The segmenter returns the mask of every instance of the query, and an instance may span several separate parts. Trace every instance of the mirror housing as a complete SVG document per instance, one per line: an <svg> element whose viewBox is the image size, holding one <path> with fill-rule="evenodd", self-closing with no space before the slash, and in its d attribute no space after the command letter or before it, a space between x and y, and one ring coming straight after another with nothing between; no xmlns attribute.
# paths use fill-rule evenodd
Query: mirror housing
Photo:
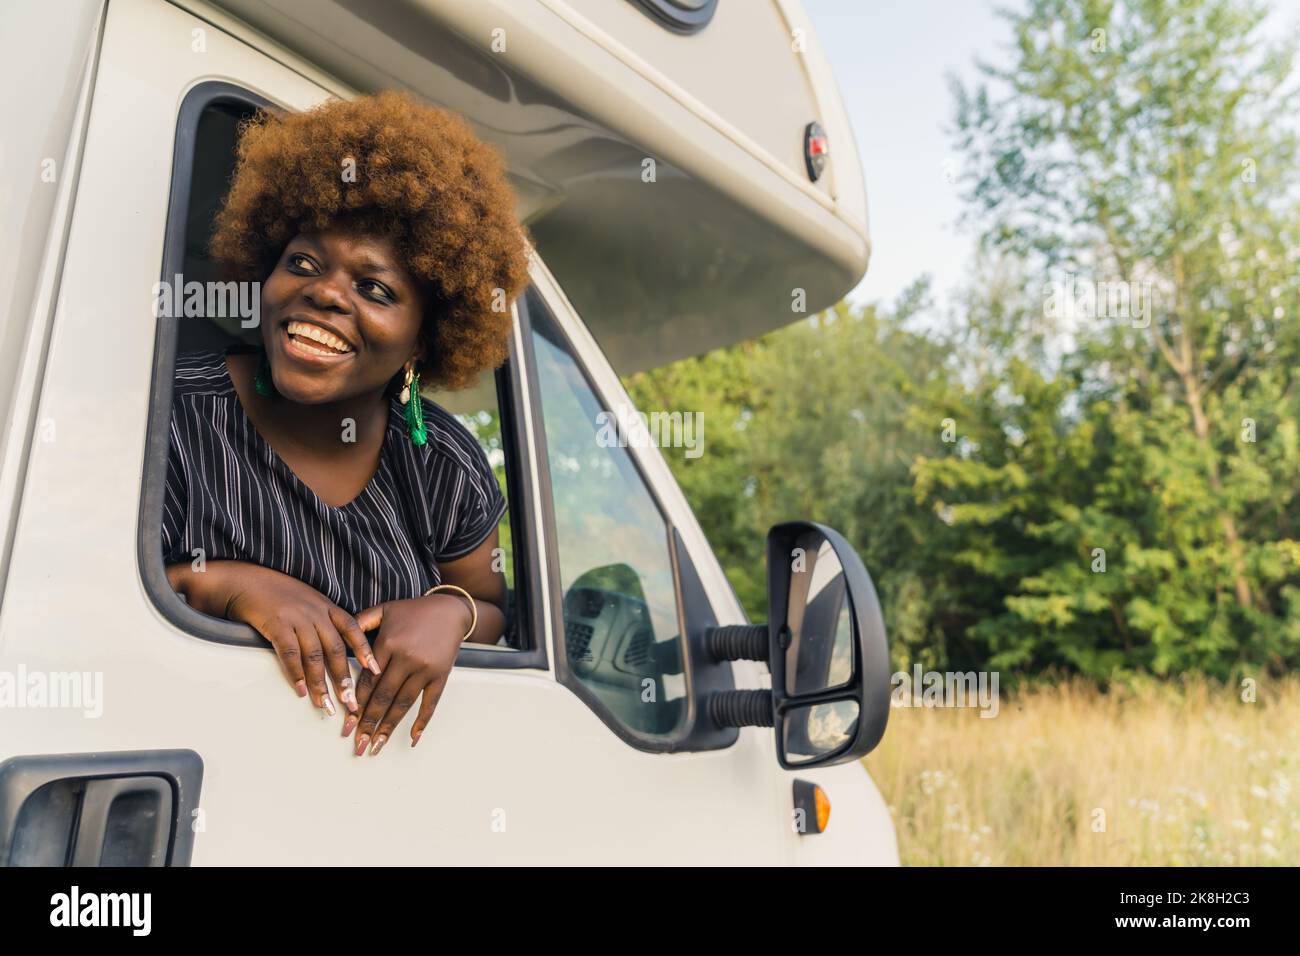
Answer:
<svg viewBox="0 0 1300 956"><path fill-rule="evenodd" d="M889 651L883 616L874 584L859 556L838 531L813 522L797 521L773 525L768 536L768 624L712 628L706 639L712 656L719 661L746 659L767 661L772 677L771 690L716 692L709 701L710 715L722 726L774 726L778 761L786 770L833 765L861 758L875 748L886 730L891 696Z"/></svg>
<svg viewBox="0 0 1300 956"><path fill-rule="evenodd" d="M798 521L775 525L768 534L768 626L774 719L778 760L787 769L836 764L862 757L874 749L885 733L890 707L890 661L883 615L873 581L855 550L837 531L817 523ZM848 625L848 633L826 634L827 615L823 613L810 622L810 602L800 603L800 597L815 593L801 577L814 577L830 558L838 565L838 579L826 580L814 599L842 602L829 618ZM806 726L819 713L838 712L844 719L838 730L831 728L843 740L799 760L791 760L791 746L797 742L818 744ZM824 671L831 679L842 675L846 680L826 680L811 688L801 665L811 656L814 664L813 682L820 674L816 666L825 663ZM835 674L849 665L835 659L851 655L851 673ZM809 633L810 627L820 627L821 632ZM796 641L811 649L795 646Z"/></svg>

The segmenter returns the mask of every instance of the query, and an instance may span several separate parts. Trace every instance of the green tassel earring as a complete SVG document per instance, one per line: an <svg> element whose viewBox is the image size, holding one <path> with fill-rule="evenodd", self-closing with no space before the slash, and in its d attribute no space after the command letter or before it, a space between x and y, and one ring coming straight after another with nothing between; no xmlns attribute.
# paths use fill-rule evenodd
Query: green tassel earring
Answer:
<svg viewBox="0 0 1300 956"><path fill-rule="evenodd" d="M405 383L399 398L405 407L405 416L409 438L414 445L419 446L426 445L427 433L423 418L419 376L412 366L406 368Z"/></svg>
<svg viewBox="0 0 1300 956"><path fill-rule="evenodd" d="M259 365L256 372L254 382L255 390L260 396L271 396L275 391L270 364L266 353L262 351Z"/></svg>

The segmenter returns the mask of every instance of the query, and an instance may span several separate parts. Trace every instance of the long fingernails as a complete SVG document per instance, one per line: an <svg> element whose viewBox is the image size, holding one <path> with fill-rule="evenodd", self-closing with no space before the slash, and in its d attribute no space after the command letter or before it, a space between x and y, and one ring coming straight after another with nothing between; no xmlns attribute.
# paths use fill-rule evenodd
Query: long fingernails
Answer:
<svg viewBox="0 0 1300 956"><path fill-rule="evenodd" d="M371 750L371 756L377 755L382 749L388 739L386 735L381 734L375 737L373 746Z"/></svg>
<svg viewBox="0 0 1300 956"><path fill-rule="evenodd" d="M422 731L413 733L412 737L411 746L414 747L418 742L422 734Z"/></svg>
<svg viewBox="0 0 1300 956"><path fill-rule="evenodd" d="M331 717L335 715L336 711L335 706L328 694L325 694L322 699L322 708L325 712L327 716Z"/></svg>
<svg viewBox="0 0 1300 956"><path fill-rule="evenodd" d="M350 711L356 711L358 707L355 691L353 687L353 683L351 678L344 678L340 684L340 695L341 699Z"/></svg>
<svg viewBox="0 0 1300 956"><path fill-rule="evenodd" d="M370 737L366 734L363 734L358 737L354 751L354 756L362 756L365 752L370 741Z"/></svg>
<svg viewBox="0 0 1300 956"><path fill-rule="evenodd" d="M375 657L370 656L367 661L367 666L372 673L377 676L381 675L382 671Z"/></svg>
<svg viewBox="0 0 1300 956"><path fill-rule="evenodd" d="M307 687L305 681L300 680L295 685L295 690L299 697L306 697L308 693Z"/></svg>
<svg viewBox="0 0 1300 956"><path fill-rule="evenodd" d="M356 716L347 716L344 722L341 736L348 737L355 728L359 720Z"/></svg>

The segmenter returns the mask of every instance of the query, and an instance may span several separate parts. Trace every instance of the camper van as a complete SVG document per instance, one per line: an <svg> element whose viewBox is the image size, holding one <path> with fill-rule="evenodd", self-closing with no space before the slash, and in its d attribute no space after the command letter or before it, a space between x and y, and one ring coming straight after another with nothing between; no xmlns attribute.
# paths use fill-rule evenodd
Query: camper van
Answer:
<svg viewBox="0 0 1300 956"><path fill-rule="evenodd" d="M860 760L885 734L890 670L883 618L867 568L840 534L794 514L768 534L768 619L749 622L664 456L654 442L596 442L600 419L631 404L619 377L756 336L833 305L864 275L870 253L863 174L831 70L799 0L9 0L0 7L4 69L0 291L0 863L5 865L896 864L891 814ZM174 363L186 351L223 348L256 334L236 315L155 309L160 280L213 281L207 238L233 168L238 123L259 109L291 110L395 87L464 116L504 157L533 244L530 285L515 303L509 361L470 390L429 394L481 440L509 501L500 536L509 595L507 632L496 646L465 645L422 744L357 759L332 722L284 689L268 645L249 627L200 614L169 588L159 544Z"/></svg>

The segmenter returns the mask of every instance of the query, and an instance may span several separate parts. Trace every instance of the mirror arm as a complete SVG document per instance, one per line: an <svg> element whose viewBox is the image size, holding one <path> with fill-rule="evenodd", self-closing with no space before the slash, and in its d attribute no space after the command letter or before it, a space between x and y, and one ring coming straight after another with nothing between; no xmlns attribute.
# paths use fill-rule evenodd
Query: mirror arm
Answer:
<svg viewBox="0 0 1300 956"><path fill-rule="evenodd" d="M733 690L714 692L709 699L709 714L715 724L722 727L774 727L773 700L771 690Z"/></svg>
<svg viewBox="0 0 1300 956"><path fill-rule="evenodd" d="M767 624L754 624L752 625L728 625L707 628L705 632L705 646L711 657L718 662L746 660L769 663L769 633Z"/></svg>

